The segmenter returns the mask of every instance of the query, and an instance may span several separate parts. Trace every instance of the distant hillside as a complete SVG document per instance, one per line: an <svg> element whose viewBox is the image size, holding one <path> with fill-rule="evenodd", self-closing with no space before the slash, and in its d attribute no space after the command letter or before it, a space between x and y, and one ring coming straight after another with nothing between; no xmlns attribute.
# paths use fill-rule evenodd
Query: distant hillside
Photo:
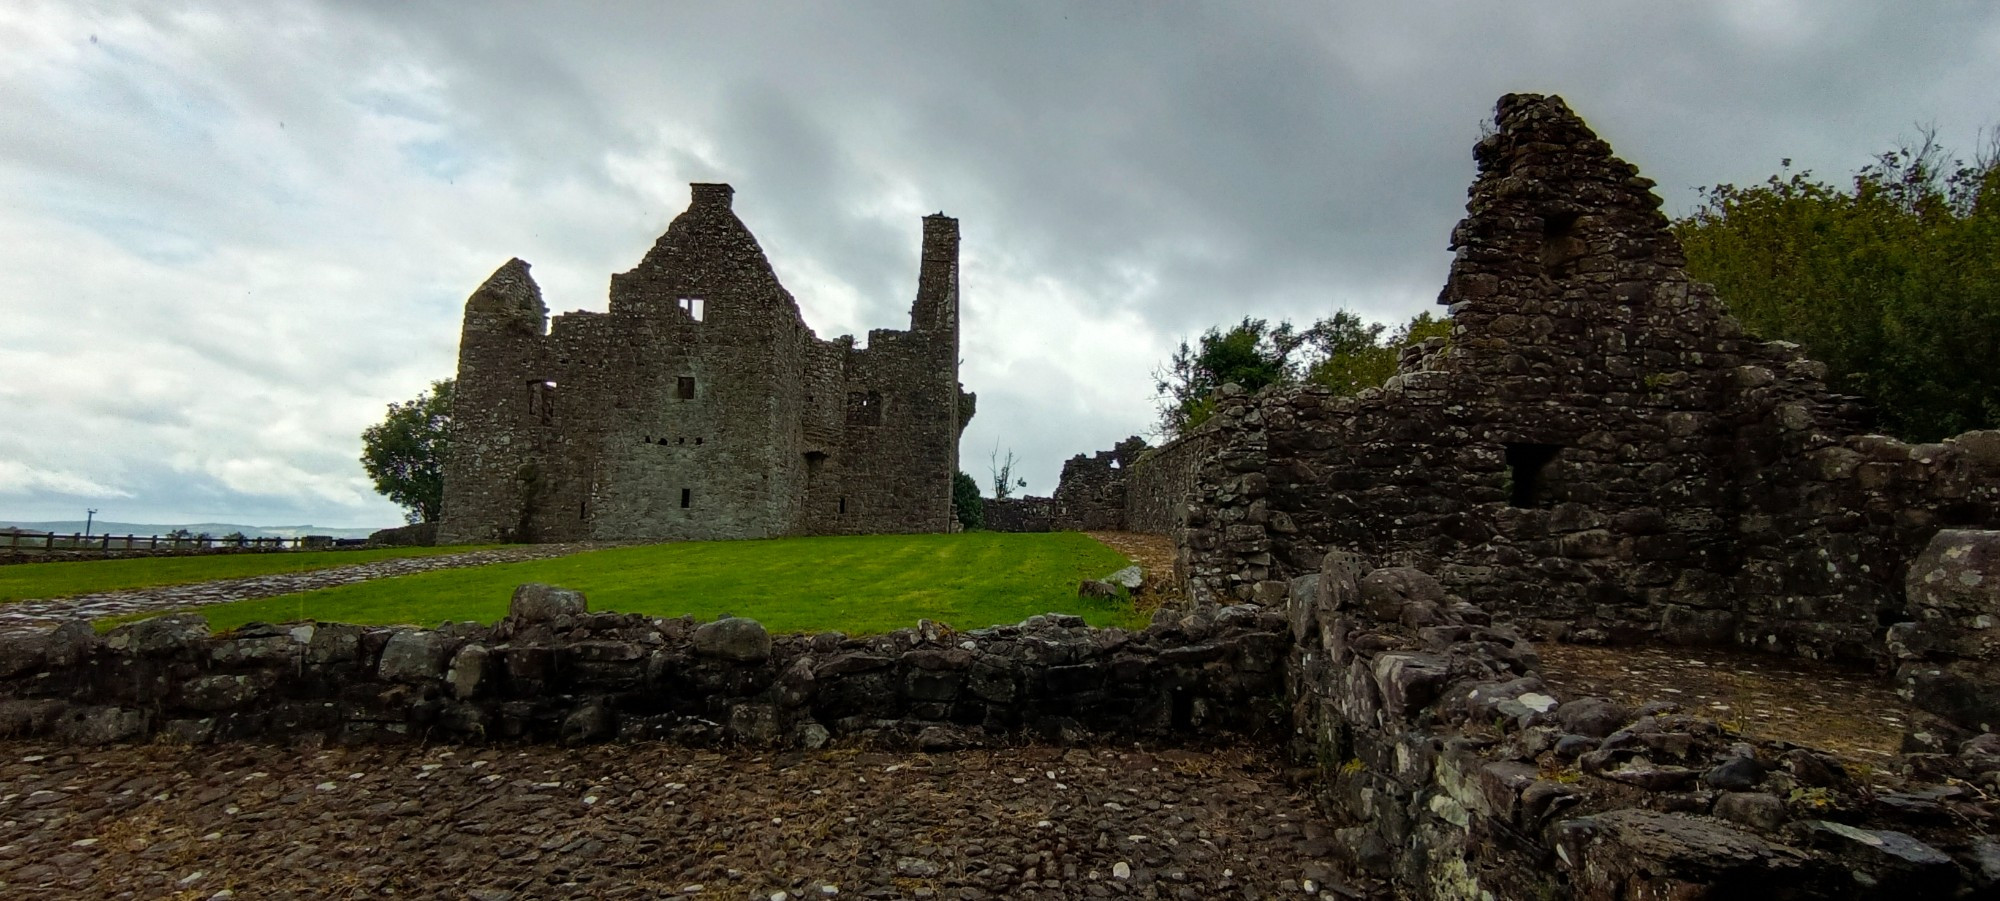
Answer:
<svg viewBox="0 0 2000 901"><path fill-rule="evenodd" d="M287 526L252 526L224 523L148 524L98 520L90 524L92 535L165 535L181 528L193 534L205 533L215 538L239 532L249 538L291 538L308 535L322 535L337 538L365 538L375 530L365 529L320 527L309 525ZM36 532L50 532L62 535L84 532L84 520L67 521L33 522L0 520L0 527L9 527Z"/></svg>

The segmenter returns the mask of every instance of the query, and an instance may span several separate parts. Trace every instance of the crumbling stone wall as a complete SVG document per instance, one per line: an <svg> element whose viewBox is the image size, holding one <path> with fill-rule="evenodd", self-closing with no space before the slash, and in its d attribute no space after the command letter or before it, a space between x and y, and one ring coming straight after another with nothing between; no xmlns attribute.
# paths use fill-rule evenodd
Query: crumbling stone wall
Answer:
<svg viewBox="0 0 2000 901"><path fill-rule="evenodd" d="M1748 739L1666 700L1631 709L1602 698L1564 698L1541 681L1533 645L1420 570L1372 567L1357 554L1329 552L1321 571L1291 580L1284 603L1296 643L1287 673L1299 754L1316 762L1318 797L1337 824L1333 846L1354 872L1379 879L1385 898L1952 898L2000 884L2000 844L1968 825L1994 813L1987 786L2000 779L2000 745L1991 734L1892 762L1899 786L1873 784L1829 755L1785 742Z"/></svg>
<svg viewBox="0 0 2000 901"><path fill-rule="evenodd" d="M1451 243L1456 255L1440 301L1450 306L1455 333L1407 350L1387 384L1344 398L1313 388L1267 391L1254 397L1225 391L1203 434L1210 443L1178 541L1196 597L1280 603L1291 579L1336 546L1430 572L1470 600L1546 635L1588 639L1727 642L1819 657L1881 660L1883 627L1902 618L1902 571L1940 524L2000 525L2000 473L1988 434L1915 449L1878 436L1854 436L1862 416L1852 400L1827 393L1822 366L1800 358L1794 346L1746 337L1706 285L1691 281L1650 182L1618 158L1558 98L1509 94L1496 107L1497 132L1478 142L1479 174Z"/></svg>
<svg viewBox="0 0 2000 901"><path fill-rule="evenodd" d="M1066 461L1053 497L1055 508L1053 527L1059 530L1122 530L1126 527L1127 480L1132 463L1148 446L1139 436L1132 436L1107 451L1101 451L1089 457L1079 454Z"/></svg>
<svg viewBox="0 0 2000 901"><path fill-rule="evenodd" d="M1130 463L1126 473L1125 528L1132 531L1164 535L1170 535L1183 526L1188 505L1202 461L1214 450L1207 433L1197 431L1141 453Z"/></svg>
<svg viewBox="0 0 2000 901"><path fill-rule="evenodd" d="M729 185L696 184L692 202L633 270L612 277L608 313L571 312L551 319L525 263L517 259L500 268L466 303L440 541L448 543L489 540L700 539L809 534L949 531L958 438L971 403L958 384L957 222L941 215L925 217L917 294L908 331L873 330L864 349L847 336L824 342L812 333L750 232L731 210Z"/></svg>
<svg viewBox="0 0 2000 901"><path fill-rule="evenodd" d="M1019 498L997 499L983 498L984 529L997 532L1048 532L1053 530L1055 503L1052 498L1027 496Z"/></svg>
<svg viewBox="0 0 2000 901"><path fill-rule="evenodd" d="M0 737L50 735L81 743L139 740L157 734L191 742L319 736L329 740L588 741L616 738L817 747L832 737L853 736L936 749L1029 738L1069 744L1114 738L1181 739L1220 732L1258 733L1276 726L1286 643L1280 614L1244 607L1135 632L1088 629L1078 617L1046 614L1015 625L960 633L934 624L861 639L838 634L772 636L751 619L709 622L589 612L582 594L531 584L516 591L508 617L492 627L452 623L434 630L311 623L251 627L213 636L199 614L172 615L123 626L100 638L84 620L38 634L0 637Z"/></svg>

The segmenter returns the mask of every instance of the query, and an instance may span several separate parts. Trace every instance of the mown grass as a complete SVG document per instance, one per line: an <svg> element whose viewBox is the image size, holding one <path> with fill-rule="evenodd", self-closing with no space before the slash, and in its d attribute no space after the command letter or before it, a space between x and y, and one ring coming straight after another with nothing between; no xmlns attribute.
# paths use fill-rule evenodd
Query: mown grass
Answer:
<svg viewBox="0 0 2000 901"><path fill-rule="evenodd" d="M593 609L668 617L690 614L704 621L728 614L756 619L774 632L837 630L853 634L884 633L930 619L964 629L1016 622L1042 612L1081 614L1092 625L1138 627L1146 621L1128 603L1079 599L1078 580L1101 577L1127 564L1126 558L1081 533L1014 534L970 533L951 535L881 535L674 543L607 549L558 558L418 574L272 598L198 608L218 631L251 622L317 621L432 626L445 621L491 622L505 616L513 588L525 582L549 583L585 592Z"/></svg>
<svg viewBox="0 0 2000 901"><path fill-rule="evenodd" d="M430 548L387 548L339 551L293 551L112 559L0 565L0 603L28 599L39 599L311 570L402 557L434 555L484 549L494 546L459 546Z"/></svg>

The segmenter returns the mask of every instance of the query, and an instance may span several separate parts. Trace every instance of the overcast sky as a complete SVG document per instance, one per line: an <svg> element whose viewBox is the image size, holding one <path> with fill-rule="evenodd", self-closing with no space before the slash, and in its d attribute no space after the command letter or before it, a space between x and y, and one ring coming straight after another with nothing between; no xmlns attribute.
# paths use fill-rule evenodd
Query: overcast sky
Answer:
<svg viewBox="0 0 2000 901"><path fill-rule="evenodd" d="M1152 374L1181 338L1246 315L1309 321L1342 307L1388 322L1428 309L1442 283L1482 121L1504 91L1556 92L1659 185L1671 213L1689 210L1701 184L1761 181L1784 159L1838 179L1929 123L1964 154L2000 112L2000 5L1982 1L1901 3L1764 0L1537 3L579 3L7 2L0 16L0 519L108 519L376 526L401 521L360 471L358 433L395 401L453 373L463 299L510 256L530 260L552 310L604 309L609 274L630 268L686 204L688 181L733 183L736 207L820 337L907 326L923 215L940 210L962 221L963 382L981 398L960 453L983 483L990 452L1013 450L1033 493L1048 494L1064 459L1152 427Z"/></svg>

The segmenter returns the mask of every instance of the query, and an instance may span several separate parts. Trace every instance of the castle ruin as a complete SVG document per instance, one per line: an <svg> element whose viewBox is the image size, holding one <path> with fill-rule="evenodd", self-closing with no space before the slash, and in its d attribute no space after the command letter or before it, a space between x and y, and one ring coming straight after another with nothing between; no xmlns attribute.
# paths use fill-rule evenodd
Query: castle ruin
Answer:
<svg viewBox="0 0 2000 901"><path fill-rule="evenodd" d="M499 268L466 302L439 541L698 540L798 535L949 531L958 439L973 406L958 384L958 221L940 214L924 218L919 283L908 330L873 329L864 348L849 337L817 339L752 235L732 211L728 184L693 184L691 203L634 269L611 278L608 312L573 312L550 318L527 263L515 258Z"/></svg>

